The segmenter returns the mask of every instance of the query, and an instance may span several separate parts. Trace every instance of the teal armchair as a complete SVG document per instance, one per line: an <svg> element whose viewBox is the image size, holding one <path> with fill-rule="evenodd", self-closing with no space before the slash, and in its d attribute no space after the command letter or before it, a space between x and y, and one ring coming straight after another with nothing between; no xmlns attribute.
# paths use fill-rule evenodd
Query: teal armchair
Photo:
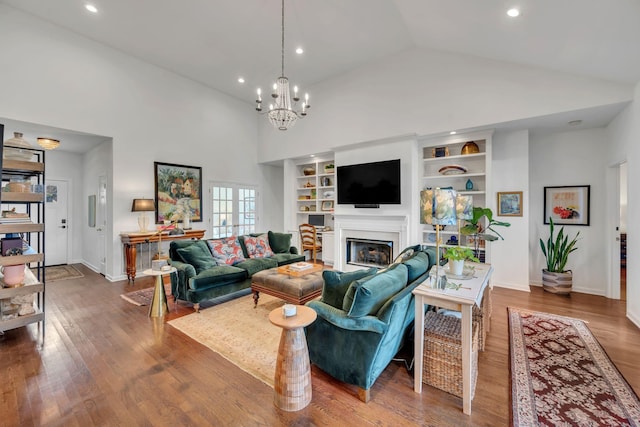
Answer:
<svg viewBox="0 0 640 427"><path fill-rule="evenodd" d="M322 299L308 302L307 305L317 312L317 320L305 329L311 362L336 379L359 387L358 395L361 400L368 402L372 385L401 348L412 329L415 315L413 289L427 278L429 269L435 262L435 250L414 250L411 257L381 272L371 275L374 271L366 270L358 273L322 272L325 282Z"/></svg>

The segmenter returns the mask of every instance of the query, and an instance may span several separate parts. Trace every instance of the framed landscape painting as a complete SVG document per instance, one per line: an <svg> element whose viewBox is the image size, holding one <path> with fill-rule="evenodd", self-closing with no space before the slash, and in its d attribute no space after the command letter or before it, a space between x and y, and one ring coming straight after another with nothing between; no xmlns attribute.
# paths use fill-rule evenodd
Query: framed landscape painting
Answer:
<svg viewBox="0 0 640 427"><path fill-rule="evenodd" d="M498 208L497 215L500 216L522 216L523 192L519 191L513 192L497 192L497 204Z"/></svg>
<svg viewBox="0 0 640 427"><path fill-rule="evenodd" d="M155 175L155 220L158 225L168 221L180 221L187 215L193 223L202 221L202 167L187 166L167 163L154 162Z"/></svg>
<svg viewBox="0 0 640 427"><path fill-rule="evenodd" d="M553 219L554 224L565 225L589 225L590 217L590 185L582 186L568 186L544 187L544 224L549 224L549 218Z"/></svg>

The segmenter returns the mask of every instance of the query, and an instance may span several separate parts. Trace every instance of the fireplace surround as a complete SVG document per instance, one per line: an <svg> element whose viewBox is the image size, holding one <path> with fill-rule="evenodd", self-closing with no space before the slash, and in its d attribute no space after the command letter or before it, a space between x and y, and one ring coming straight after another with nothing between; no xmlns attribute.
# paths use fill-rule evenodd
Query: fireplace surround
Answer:
<svg viewBox="0 0 640 427"><path fill-rule="evenodd" d="M389 245L388 253L386 263L390 263L407 244L408 240L408 216L394 215L375 216L367 215L336 215L334 221L337 244L336 249L335 268L342 271L351 271L359 269L363 266L373 266L381 268L385 265L377 265L375 260L371 263L347 263L347 239L353 239L365 241L386 242L385 245ZM378 253L378 260L381 264L383 256ZM375 259L375 254L371 254L371 258Z"/></svg>

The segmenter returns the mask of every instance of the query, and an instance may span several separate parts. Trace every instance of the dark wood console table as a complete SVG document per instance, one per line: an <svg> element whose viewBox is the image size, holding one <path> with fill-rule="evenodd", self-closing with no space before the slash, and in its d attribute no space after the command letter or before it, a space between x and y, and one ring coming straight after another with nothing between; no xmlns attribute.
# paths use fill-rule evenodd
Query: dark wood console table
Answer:
<svg viewBox="0 0 640 427"><path fill-rule="evenodd" d="M125 257L127 277L129 281L134 281L136 274L136 264L137 252L136 245L142 243L158 242L160 239L160 235L155 231L151 231L147 232L124 232L120 233L121 239L123 245ZM169 235L168 231L162 233L162 241L194 239L200 239L205 235L205 230L186 230L184 234L176 235Z"/></svg>

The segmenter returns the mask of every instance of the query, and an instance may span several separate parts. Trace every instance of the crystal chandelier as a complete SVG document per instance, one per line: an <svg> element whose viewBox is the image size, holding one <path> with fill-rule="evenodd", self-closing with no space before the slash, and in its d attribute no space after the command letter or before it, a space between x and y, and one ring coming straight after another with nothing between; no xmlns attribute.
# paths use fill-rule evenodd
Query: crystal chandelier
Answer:
<svg viewBox="0 0 640 427"><path fill-rule="evenodd" d="M306 94L299 110L296 110L297 104L300 100L298 93L298 87L294 85L294 92L293 97L291 97L288 78L284 75L284 36L285 32L284 17L284 0L282 0L282 11L281 64L281 75L274 84L271 96L274 100L274 104L270 104L268 114L269 120L273 126L280 130L284 131L294 126L298 118L303 118L307 115L307 111L310 107L308 102L309 96ZM262 112L262 93L260 88L257 89L256 110Z"/></svg>

